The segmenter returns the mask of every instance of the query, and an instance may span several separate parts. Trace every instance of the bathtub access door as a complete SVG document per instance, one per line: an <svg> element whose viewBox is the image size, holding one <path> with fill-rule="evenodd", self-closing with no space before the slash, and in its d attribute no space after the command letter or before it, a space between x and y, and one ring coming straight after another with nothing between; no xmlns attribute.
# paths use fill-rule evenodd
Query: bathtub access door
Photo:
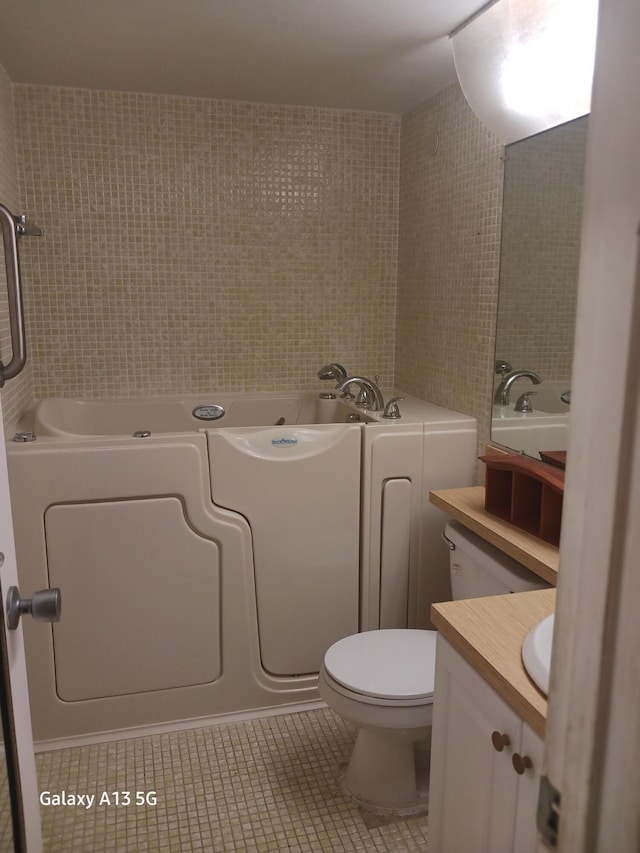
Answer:
<svg viewBox="0 0 640 853"><path fill-rule="evenodd" d="M223 429L208 432L213 500L216 504L242 514L249 522L252 531L258 631L262 667L272 675L287 676L318 672L326 650L334 641L358 631L360 511L360 425L340 425Z"/></svg>

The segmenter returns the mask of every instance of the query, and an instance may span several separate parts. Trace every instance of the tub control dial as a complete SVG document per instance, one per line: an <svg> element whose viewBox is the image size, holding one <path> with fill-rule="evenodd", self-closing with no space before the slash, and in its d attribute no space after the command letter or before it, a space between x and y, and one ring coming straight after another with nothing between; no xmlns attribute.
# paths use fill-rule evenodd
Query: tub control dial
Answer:
<svg viewBox="0 0 640 853"><path fill-rule="evenodd" d="M192 414L195 418L206 421L211 420L216 420L224 416L225 412L225 408L217 404L205 404L196 407L193 409Z"/></svg>

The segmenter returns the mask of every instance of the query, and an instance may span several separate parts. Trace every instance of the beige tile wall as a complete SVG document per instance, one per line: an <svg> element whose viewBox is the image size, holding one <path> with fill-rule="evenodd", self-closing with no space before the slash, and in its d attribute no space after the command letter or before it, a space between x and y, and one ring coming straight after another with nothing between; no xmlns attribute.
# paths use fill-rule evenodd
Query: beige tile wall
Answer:
<svg viewBox="0 0 640 853"><path fill-rule="evenodd" d="M27 306L36 396L115 395L319 387L316 372L324 362L338 360L350 371L381 375L383 384L391 384L394 370L394 328L397 255L399 118L390 115L121 93L16 85L14 93L21 184L26 204L46 230L46 238L28 260L30 285Z"/></svg>
<svg viewBox="0 0 640 853"><path fill-rule="evenodd" d="M323 362L338 359L350 370L382 375L382 382L479 418L480 447L488 438L499 255L502 181L501 145L472 114L456 84L402 118L377 114L19 85L13 86L17 132L21 144L20 175L26 205L46 229L46 237L25 261L30 283L27 305L36 396L110 396L207 390L244 390L318 387L315 372Z"/></svg>
<svg viewBox="0 0 640 853"><path fill-rule="evenodd" d="M0 202L14 214L23 213L18 186L18 177L16 157L16 141L14 128L12 102L12 85L2 66L0 64ZM33 388L31 368L33 358L27 346L27 366L21 374L8 382L2 391L2 403L5 427L8 435L13 433L16 420L21 410L33 398ZM11 342L8 309L4 258L2 244L0 240L0 359L7 364L11 358ZM29 253L34 241L20 241L19 248L23 257ZM25 289L30 285L26 278L23 283Z"/></svg>
<svg viewBox="0 0 640 853"><path fill-rule="evenodd" d="M442 406L459 410L477 418L480 447L488 440L499 264L502 184L502 145L473 115L456 83L431 100L403 117L401 134L400 215L396 365L396 385Z"/></svg>

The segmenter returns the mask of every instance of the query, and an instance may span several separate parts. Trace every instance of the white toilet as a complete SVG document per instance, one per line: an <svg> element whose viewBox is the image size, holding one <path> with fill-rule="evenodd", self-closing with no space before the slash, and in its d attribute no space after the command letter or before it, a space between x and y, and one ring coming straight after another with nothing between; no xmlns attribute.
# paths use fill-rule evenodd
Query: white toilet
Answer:
<svg viewBox="0 0 640 853"><path fill-rule="evenodd" d="M328 649L319 676L319 693L329 707L358 728L356 743L343 779L343 790L365 808L378 814L409 815L427 811L429 757L434 687L436 631L401 628L368 631L341 639ZM455 521L448 521L444 532L450 548L450 567L453 598L460 599L546 588L548 584Z"/></svg>

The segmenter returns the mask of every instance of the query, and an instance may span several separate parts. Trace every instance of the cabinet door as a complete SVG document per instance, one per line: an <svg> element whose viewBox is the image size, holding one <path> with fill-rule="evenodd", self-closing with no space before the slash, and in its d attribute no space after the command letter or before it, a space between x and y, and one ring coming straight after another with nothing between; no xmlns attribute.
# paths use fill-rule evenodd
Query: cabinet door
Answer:
<svg viewBox="0 0 640 853"><path fill-rule="evenodd" d="M446 641L438 636L437 647L435 693L430 784L429 833L429 852L438 853L512 853L514 817L517 797L517 777L512 764L512 755L519 742L522 724L516 715ZM510 740L501 752L496 750L492 742L493 731Z"/></svg>
<svg viewBox="0 0 640 853"><path fill-rule="evenodd" d="M521 740L519 752L523 756L528 756L531 760L532 766L519 776L517 806L513 849L519 853L536 853L537 847L537 841L536 814L544 746L543 740L531 730L528 725L523 723Z"/></svg>

